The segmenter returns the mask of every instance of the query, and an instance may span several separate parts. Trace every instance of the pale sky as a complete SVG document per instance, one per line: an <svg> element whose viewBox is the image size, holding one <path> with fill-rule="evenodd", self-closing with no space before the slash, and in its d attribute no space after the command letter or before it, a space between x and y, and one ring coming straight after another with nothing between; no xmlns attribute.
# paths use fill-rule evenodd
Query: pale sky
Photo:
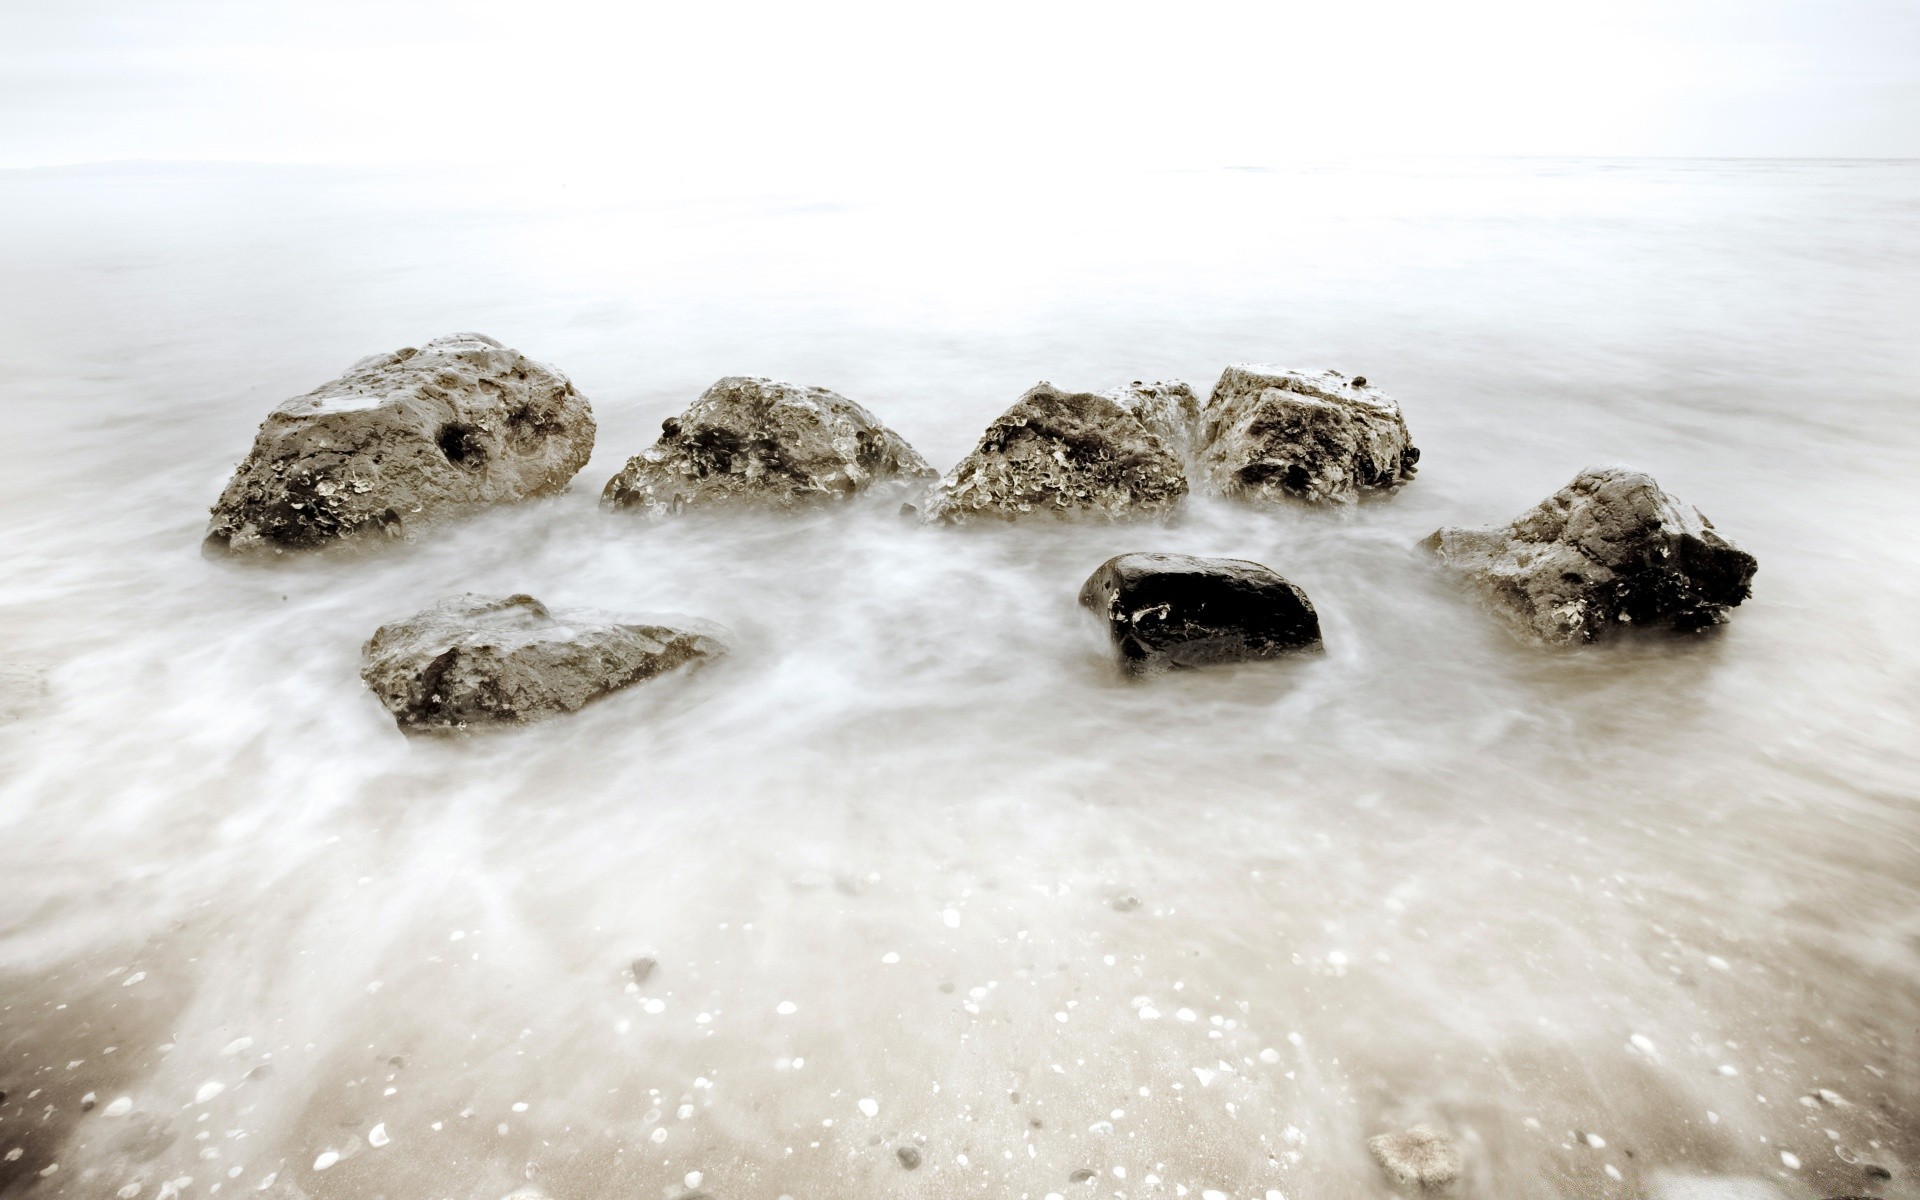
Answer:
<svg viewBox="0 0 1920 1200"><path fill-rule="evenodd" d="M0 0L0 167L133 159L328 162L622 163L638 175L740 175L904 169L1267 166L1300 156L1427 154L1920 157L1920 0L1600 0L1270 0L1065 3L1052 0L824 0L778 3L432 0Z"/></svg>

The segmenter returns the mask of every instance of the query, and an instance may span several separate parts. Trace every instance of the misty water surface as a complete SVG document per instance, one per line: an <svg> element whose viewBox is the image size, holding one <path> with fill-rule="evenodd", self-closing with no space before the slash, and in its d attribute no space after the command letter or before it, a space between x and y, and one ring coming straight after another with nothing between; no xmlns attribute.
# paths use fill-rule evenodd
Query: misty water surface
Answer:
<svg viewBox="0 0 1920 1200"><path fill-rule="evenodd" d="M788 194L771 178L695 195L522 172L480 178L259 168L103 169L0 173L0 396L8 437L0 520L0 1194L495 1200L530 1183L555 1200L709 1197L1387 1196L1364 1139L1424 1119L1459 1140L1467 1197L1683 1197L1712 1177L1731 1195L1920 1197L1920 1156L1920 522L1920 167L1909 163L1519 162L1363 163L1272 171L1000 180ZM876 510L638 522L598 510L599 486L715 377L754 373L831 387L871 407L944 470L1025 387L1214 377L1242 360L1359 371L1400 401L1424 458L1399 496L1346 511L1257 511L1196 499L1173 526L926 530ZM395 551L243 565L201 557L206 510L268 409L373 353L476 329L564 370L595 405L600 448L567 494L428 530ZM1646 468L1761 562L1753 598L1724 630L1553 654L1521 644L1414 548L1438 524L1504 522L1594 463ZM375 626L460 590L716 620L735 635L727 661L620 693L570 718L495 736L408 741L357 679L359 646ZM1099 561L1132 549L1253 557L1306 588L1326 626L1323 658L1123 681L1074 592Z"/></svg>

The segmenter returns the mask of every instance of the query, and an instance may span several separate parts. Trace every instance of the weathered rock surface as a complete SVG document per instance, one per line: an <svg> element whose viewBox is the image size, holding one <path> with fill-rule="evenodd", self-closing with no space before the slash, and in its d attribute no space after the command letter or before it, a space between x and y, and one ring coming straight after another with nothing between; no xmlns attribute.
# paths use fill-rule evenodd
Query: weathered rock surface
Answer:
<svg viewBox="0 0 1920 1200"><path fill-rule="evenodd" d="M1191 457L1201 420L1202 403L1188 383L1176 381L1160 381L1149 383L1135 381L1130 384L1102 393L1130 412L1167 447L1176 459L1184 463Z"/></svg>
<svg viewBox="0 0 1920 1200"><path fill-rule="evenodd" d="M1359 377L1349 378L1334 370L1312 373L1256 364L1236 364L1226 368L1204 407L1196 452L1198 471L1212 489L1223 494L1258 501L1298 500L1313 503L1353 503L1365 492L1390 492L1412 479L1420 452L1413 446L1397 403Z"/></svg>
<svg viewBox="0 0 1920 1200"><path fill-rule="evenodd" d="M1273 658L1322 646L1318 615L1304 591L1265 566L1246 560L1201 558L1175 554L1133 553L1111 558L1087 578L1078 601L1105 620L1119 659L1131 671Z"/></svg>
<svg viewBox="0 0 1920 1200"><path fill-rule="evenodd" d="M957 523L975 519L1013 520L1041 514L1119 520L1161 515L1173 508L1188 491L1184 470L1172 451L1129 409L1111 396L1063 392L1043 381L992 422L975 448L942 479L928 499L925 517L930 521Z"/></svg>
<svg viewBox="0 0 1920 1200"><path fill-rule="evenodd" d="M1626 625L1668 627L1689 632L1724 622L1729 609L1748 598L1757 560L1721 537L1702 513L1663 491L1652 477L1626 467L1583 470L1569 485L1503 528L1441 528L1423 542L1448 567L1468 579L1518 632L1554 646L1592 642Z"/></svg>
<svg viewBox="0 0 1920 1200"><path fill-rule="evenodd" d="M1367 1146L1389 1177L1402 1186L1417 1185L1424 1188L1439 1188L1453 1182L1460 1173L1460 1158L1457 1150L1449 1138L1429 1125L1417 1123L1403 1133L1378 1135L1368 1140Z"/></svg>
<svg viewBox="0 0 1920 1200"><path fill-rule="evenodd" d="M215 504L207 544L232 550L313 548L374 530L398 537L414 520L451 508L523 499L561 489L586 462L594 446L595 424L589 404L564 375L482 335L467 332L360 361L340 378L278 406L263 424L250 451Z"/></svg>
<svg viewBox="0 0 1920 1200"><path fill-rule="evenodd" d="M694 661L726 653L724 644L702 632L637 622L593 609L554 612L526 594L494 599L470 594L449 598L412 617L380 627L363 648L362 677L405 731L446 730L471 726L522 723L573 712L602 695Z"/></svg>
<svg viewBox="0 0 1920 1200"><path fill-rule="evenodd" d="M680 415L663 422L661 438L650 448L631 459L603 490L603 506L660 516L689 507L752 506L789 509L845 500L881 484L896 483L904 489L932 479L936 473L907 442L860 405L830 390L750 377L725 377L714 384Z"/></svg>

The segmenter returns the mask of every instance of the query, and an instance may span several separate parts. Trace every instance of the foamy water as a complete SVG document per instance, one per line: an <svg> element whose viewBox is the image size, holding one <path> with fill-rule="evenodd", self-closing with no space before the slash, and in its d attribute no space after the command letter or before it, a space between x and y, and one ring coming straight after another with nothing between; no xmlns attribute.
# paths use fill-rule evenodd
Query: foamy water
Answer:
<svg viewBox="0 0 1920 1200"><path fill-rule="evenodd" d="M1920 1195L1920 641L1920 485L1920 164L1439 162L779 194L776 180L678 198L563 182L213 168L0 173L0 386L11 450L0 492L0 926L0 1194L495 1199L531 1182L555 1200L643 1197L1384 1196L1365 1138L1426 1120L1457 1138L1466 1196L1682 1196L1696 1175L1800 1197ZM756 373L831 387L871 407L943 469L1028 385L1212 378L1246 359L1360 371L1400 401L1423 456L1418 480L1393 499L1344 512L1260 511L1196 500L1173 526L923 530L881 510L640 522L598 510L598 487L713 378ZM474 328L566 371L596 407L600 448L568 494L433 529L391 552L229 564L200 556L206 511L266 410L372 353ZM1593 463L1644 467L1761 561L1753 599L1718 633L1550 654L1519 643L1412 548L1438 524L1504 522ZM524 730L452 740L403 738L356 675L372 628L466 590L533 593L550 604L700 615L733 631L734 655ZM1125 681L1074 593L1106 556L1136 549L1253 557L1305 587L1325 624L1325 657Z"/></svg>

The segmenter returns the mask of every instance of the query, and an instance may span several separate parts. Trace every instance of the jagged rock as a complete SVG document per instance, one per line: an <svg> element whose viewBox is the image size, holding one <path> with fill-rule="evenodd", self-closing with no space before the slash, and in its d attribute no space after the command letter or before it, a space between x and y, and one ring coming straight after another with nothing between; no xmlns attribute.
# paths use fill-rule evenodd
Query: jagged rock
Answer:
<svg viewBox="0 0 1920 1200"><path fill-rule="evenodd" d="M522 499L562 489L590 457L596 432L590 404L563 375L479 334L465 333L361 360L335 381L278 406L263 424L253 445L214 507L207 545L232 550L313 548L373 530L397 537L415 520L446 509Z"/></svg>
<svg viewBox="0 0 1920 1200"><path fill-rule="evenodd" d="M1503 528L1441 528L1423 542L1447 566L1467 578L1517 631L1554 646L1591 642L1625 625L1663 626L1689 632L1724 622L1729 609L1748 598L1757 560L1727 542L1698 510L1665 493L1650 476L1625 467L1584 470L1566 487Z"/></svg>
<svg viewBox="0 0 1920 1200"><path fill-rule="evenodd" d="M895 483L903 490L933 478L935 472L907 442L859 404L824 388L799 386L763 378L729 377L717 381L680 415L663 422L661 438L630 461L603 489L602 506L659 516L690 507L744 505L788 509L848 499L881 484Z"/></svg>
<svg viewBox="0 0 1920 1200"><path fill-rule="evenodd" d="M1160 381L1152 383L1135 382L1103 393L1129 411L1166 446L1176 459L1184 463L1193 453L1195 435L1199 427L1202 404L1188 383L1176 381Z"/></svg>
<svg viewBox="0 0 1920 1200"><path fill-rule="evenodd" d="M1368 1139L1368 1148L1391 1179L1403 1186L1417 1185L1424 1188L1438 1188L1453 1182L1460 1173L1460 1160L1456 1147L1444 1134L1426 1124L1416 1124L1403 1133L1379 1135Z"/></svg>
<svg viewBox="0 0 1920 1200"><path fill-rule="evenodd" d="M1274 658L1300 650L1319 649L1322 644L1317 613L1304 591L1265 566L1246 560L1200 558L1177 554L1133 553L1111 558L1087 578L1078 601L1104 619L1123 667L1135 670Z"/></svg>
<svg viewBox="0 0 1920 1200"><path fill-rule="evenodd" d="M1397 403L1359 377L1350 379L1335 370L1312 373L1256 364L1236 364L1226 368L1204 407L1196 452L1198 470L1211 488L1225 495L1260 501L1299 500L1316 503L1353 503L1366 491L1392 491L1412 479L1418 458Z"/></svg>
<svg viewBox="0 0 1920 1200"><path fill-rule="evenodd" d="M1169 511L1188 492L1184 471L1173 453L1133 412L1109 395L1061 392L1043 381L990 424L975 449L942 478L927 502L926 520L955 523L977 518L1012 520L1032 515L1093 516L1114 520L1160 515Z"/></svg>
<svg viewBox="0 0 1920 1200"><path fill-rule="evenodd" d="M412 617L380 627L364 647L362 676L404 731L445 730L477 725L522 723L573 712L606 693L697 660L726 653L724 644L702 632L647 623L589 609L552 612L529 595L488 598L470 594L449 598Z"/></svg>

